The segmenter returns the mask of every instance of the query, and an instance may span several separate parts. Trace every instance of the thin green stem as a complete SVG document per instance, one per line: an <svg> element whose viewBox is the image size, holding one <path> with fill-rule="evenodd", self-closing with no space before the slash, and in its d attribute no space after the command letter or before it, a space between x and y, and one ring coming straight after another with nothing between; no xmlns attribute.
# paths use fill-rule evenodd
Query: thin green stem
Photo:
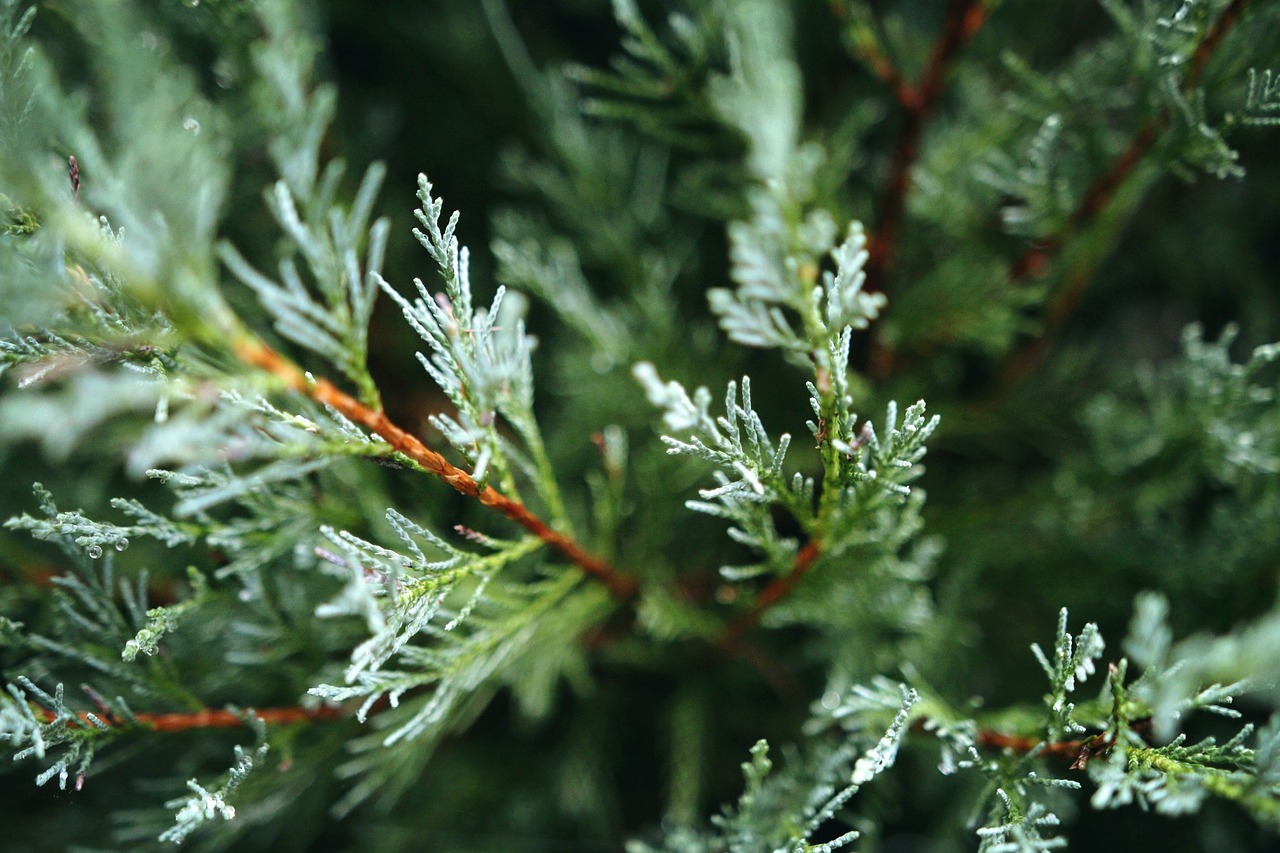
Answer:
<svg viewBox="0 0 1280 853"><path fill-rule="evenodd" d="M511 465L501 450L501 439L495 426L491 424L486 428L486 435L493 452L489 464L497 474L497 480L506 494L516 501L523 503L523 499L518 488Z"/></svg>
<svg viewBox="0 0 1280 853"><path fill-rule="evenodd" d="M537 476L539 494L547 504L552 527L568 532L569 527L566 511L554 469L537 423L530 417L527 422L518 426L533 460Z"/></svg>

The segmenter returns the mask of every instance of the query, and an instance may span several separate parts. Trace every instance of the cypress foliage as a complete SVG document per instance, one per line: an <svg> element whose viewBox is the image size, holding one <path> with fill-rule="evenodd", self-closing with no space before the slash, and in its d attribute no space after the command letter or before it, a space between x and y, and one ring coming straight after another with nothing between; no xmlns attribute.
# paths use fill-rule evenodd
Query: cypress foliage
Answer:
<svg viewBox="0 0 1280 853"><path fill-rule="evenodd" d="M343 0L0 1L0 542L0 747L7 849L501 851L965 851L1274 849L1280 826L1280 402L1274 131L1280 117L1280 6L1260 0L939 1L431 2L376 8Z"/></svg>

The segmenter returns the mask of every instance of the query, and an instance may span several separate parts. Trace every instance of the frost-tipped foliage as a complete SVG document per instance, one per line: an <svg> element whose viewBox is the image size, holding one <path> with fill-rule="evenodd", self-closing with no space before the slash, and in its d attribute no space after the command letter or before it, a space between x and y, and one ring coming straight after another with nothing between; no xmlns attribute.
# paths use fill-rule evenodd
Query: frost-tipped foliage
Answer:
<svg viewBox="0 0 1280 853"><path fill-rule="evenodd" d="M4 524L7 528L26 530L39 539L51 540L67 537L83 548L92 559L102 557L104 545L123 552L130 544L130 536L151 536L171 547L182 544L189 544L194 541L194 534L132 500L120 499L113 501L113 507L138 520L137 524L125 526L94 521L87 518L79 511L59 512L50 493L37 483L34 490L48 519L38 519L26 514L9 520Z"/></svg>
<svg viewBox="0 0 1280 853"><path fill-rule="evenodd" d="M750 760L741 764L746 786L736 803L714 819L715 830L700 833L689 827L672 833L661 849L637 842L627 848L634 853L654 853L658 850L751 853L786 851L790 853L831 853L846 849L860 836L857 830L838 831L825 842L814 838L832 824L847 823L847 804L862 787L893 766L917 695L904 687L899 693L891 723L869 746L864 746L856 736L834 747L811 743L806 752L789 750L783 767L775 769L767 741L758 741L750 751Z"/></svg>
<svg viewBox="0 0 1280 853"><path fill-rule="evenodd" d="M1276 122L1280 4L1228 0L1050 3L754 0L392 4L385 9L310 0L0 2L0 468L0 670L0 761L17 760L5 843L59 849L256 851L332 847L474 851L611 847L710 853L824 853L844 849L980 849L985 853L1114 848L1139 808L1151 848L1269 849L1280 826L1280 617L1271 602L1280 552L1280 400L1276 399L1275 166L1263 154ZM416 221L406 215L420 169L469 213L461 220L420 177ZM1129 638L1105 645L1098 626L1121 625L1136 594ZM1092 621L1073 633L1063 605Z"/></svg>
<svg viewBox="0 0 1280 853"><path fill-rule="evenodd" d="M431 348L430 356L419 353L419 361L456 408L458 415L436 414L429 420L471 464L473 478L485 482L492 466L505 489L516 490L513 474L517 468L529 477L558 520L563 514L560 495L533 411L533 382L531 356L536 341L524 332L523 299L499 286L488 309L473 307L468 255L456 239L457 211L442 228L443 201L431 196L432 184L420 174L418 196L423 205L415 213L421 228L413 231L439 268L445 291L434 296L419 278L414 281L420 296L411 302L382 281L383 290L397 302L407 322ZM501 415L525 444L518 448L499 433L497 420Z"/></svg>
<svg viewBox="0 0 1280 853"><path fill-rule="evenodd" d="M261 720L250 712L246 716L246 722L253 729L259 743L251 754L241 745L234 746L235 760L222 783L216 790L210 791L193 779L188 781L187 786L193 795L185 800L176 799L166 803L166 807L178 810L174 816L175 825L159 835L159 841L181 844L194 832L207 822L220 819L230 821L236 817L236 807L228 802L228 798L237 790L252 771L263 763L269 751L265 728Z"/></svg>
<svg viewBox="0 0 1280 853"><path fill-rule="evenodd" d="M1067 609L1060 611L1057 634L1052 651L1048 656L1037 643L1032 645L1032 650L1050 682L1050 691L1045 700L1054 717L1049 730L1050 738L1055 739L1081 732L1085 729L1073 720L1074 706L1066 697L1075 691L1078 683L1082 683L1096 671L1096 662L1103 654L1105 645L1095 624L1089 622L1077 637L1067 631Z"/></svg>
<svg viewBox="0 0 1280 853"><path fill-rule="evenodd" d="M726 577L741 578L764 572L786 572L796 555L796 541L778 534L771 506L783 509L822 543L822 551L838 555L868 538L868 529L887 526L916 532L908 517L893 511L892 518L881 515L881 509L900 504L911 493L907 484L922 473L917 464L925 452L924 442L937 426L939 418L925 419L923 401L909 408L899 426L897 404L889 404L882 439L869 421L858 425L857 416L846 408L831 429L824 420L807 423L824 452L823 498L816 500L814 478L784 470L785 455L792 439L786 434L771 440L752 404L750 379L743 378L740 402L737 384L729 383L723 417L710 415L711 394L701 386L691 396L678 382L661 382L651 364L641 362L634 370L651 403L661 408L669 434L662 436L670 454L690 455L713 464L718 487L699 491L701 500L688 502L689 508L731 521L730 537L763 555L760 564L722 569ZM821 417L828 396L809 383L814 411ZM894 533L880 528L874 536L881 541L894 541ZM843 404L851 402L844 383L835 383Z"/></svg>
<svg viewBox="0 0 1280 853"><path fill-rule="evenodd" d="M37 784L42 785L57 776L60 789L66 789L69 777L74 773L76 790L81 787L94 756L94 736L108 731L109 726L95 714L87 712L82 716L66 707L63 685L59 682L52 696L27 679L19 677L16 684L9 684L0 713L0 739L9 744L14 762L33 757L43 762L52 752L59 753L36 777Z"/></svg>
<svg viewBox="0 0 1280 853"><path fill-rule="evenodd" d="M475 554L460 550L394 510L389 510L386 518L404 544L406 554L359 539L348 532L322 527L321 532L338 554L324 547L316 550L322 560L340 570L349 580L338 598L317 610L319 616L353 615L365 618L371 637L352 651L352 661L344 675L346 683L376 683L378 670L405 649L407 643L427 631L433 620L439 622L431 633L446 636L455 631L481 601L492 578L504 566L528 554L539 544L535 538L513 543L484 540L491 553ZM403 685L389 691L372 687L360 713L363 717L369 707L386 693L394 704L413 683L407 679ZM450 595L465 581L473 586L465 599L448 610L448 619L438 619ZM335 688L318 688L322 695L336 696ZM439 557L429 559L418 540ZM339 690L344 698L361 693Z"/></svg>
<svg viewBox="0 0 1280 853"><path fill-rule="evenodd" d="M1260 73L1252 67L1249 71L1249 84L1245 107L1246 113L1241 119L1242 123L1258 125L1276 125L1280 119L1272 114L1280 110L1280 78L1275 77L1271 69L1265 69Z"/></svg>
<svg viewBox="0 0 1280 853"><path fill-rule="evenodd" d="M1061 822L1040 803L1031 803L1025 812L1015 806L1004 790L1000 788L998 792L1007 819L998 825L983 827L977 831L981 853L1032 853L1067 848L1067 839L1055 834Z"/></svg>
<svg viewBox="0 0 1280 853"><path fill-rule="evenodd" d="M787 212L773 196L763 191L755 196L753 221L733 223L729 230L733 276L738 288L731 290L718 288L708 291L709 303L726 334L737 343L751 347L780 348L801 358L825 351L827 341L839 336L845 328L864 329L884 305L883 294L864 293L865 237L861 223L853 222L843 243L835 244L836 228L829 214L820 209L811 211L801 224L787 222ZM829 256L836 270L821 273L821 284L816 284L817 266L823 256ZM842 363L819 355L816 360L833 370Z"/></svg>
<svg viewBox="0 0 1280 853"><path fill-rule="evenodd" d="M231 244L223 244L220 254L224 262L240 280L255 291L281 335L327 360L359 386L366 401L376 401L376 389L367 370L367 331L371 316L389 228L388 220L381 219L369 226L368 219L383 176L383 168L370 167L349 212L328 205L343 171L335 162L302 212L284 179L276 183L266 197L273 215L301 252L324 302L319 304L312 297L291 257L279 263L280 285L255 270ZM368 241L361 260L361 243Z"/></svg>

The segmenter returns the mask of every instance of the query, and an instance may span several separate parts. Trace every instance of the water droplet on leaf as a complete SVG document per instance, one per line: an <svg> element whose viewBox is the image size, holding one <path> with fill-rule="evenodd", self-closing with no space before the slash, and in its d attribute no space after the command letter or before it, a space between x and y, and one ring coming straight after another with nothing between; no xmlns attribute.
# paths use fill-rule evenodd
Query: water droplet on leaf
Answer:
<svg viewBox="0 0 1280 853"><path fill-rule="evenodd" d="M89 546L87 549L88 556L95 560L101 557L103 552L101 547L95 544Z"/></svg>

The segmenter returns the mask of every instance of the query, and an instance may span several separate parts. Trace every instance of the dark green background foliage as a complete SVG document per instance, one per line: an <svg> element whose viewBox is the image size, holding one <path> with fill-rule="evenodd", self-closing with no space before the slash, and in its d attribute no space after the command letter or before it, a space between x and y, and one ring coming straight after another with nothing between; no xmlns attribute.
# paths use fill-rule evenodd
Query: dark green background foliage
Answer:
<svg viewBox="0 0 1280 853"><path fill-rule="evenodd" d="M31 778L63 755L21 758L0 780L5 850L171 848L164 839L195 778L211 792L229 781L234 820L193 820L185 845L198 850L822 850L817 845L859 829L858 850L1273 850L1280 829L1280 5L1267 0L39 1L29 33L18 32L24 4L0 0L0 733L46 723L63 685L68 709L100 713L116 725L68 737L97 749L81 791ZM432 292L446 289L412 230L418 172L460 220L479 307L499 284L528 295L534 424L518 369L480 362L438 383L413 354L443 351L415 338L394 303L364 275L386 226L382 276L401 294L420 276ZM492 468L478 474L609 561L641 588L636 597L611 598L603 585L386 446L238 359L230 344L253 335L388 415L467 471L490 463L451 451L435 414L456 417L472 445L494 450ZM671 423L679 399L633 366L650 361L663 380L710 387L712 416L723 413L720 389L734 380L741 420L794 438L782 475L766 475L771 451L726 449L704 425ZM868 291L884 293L827 325L803 314L815 279L806 265L854 273L863 261L804 241L828 221L842 241L854 219L872 236ZM150 732L138 715L341 701L338 714L294 724ZM254 279L249 266L278 281L280 258L298 261L339 356L281 320L291 298ZM360 589L407 571L445 611L421 624ZM749 340L727 310L781 303L794 340ZM352 247L356 276L328 292L308 245ZM347 216L373 162L387 167L370 215L324 231L330 206ZM263 195L283 174L312 244L284 228ZM331 199L304 177L308 157L348 164ZM406 646L369 663L380 620L404 619ZM381 665L404 676L401 709L369 685ZM779 578L798 572L796 586L759 614L751 602ZM483 340L483 322L450 293L463 338ZM886 750L883 772L849 800L840 792ZM519 345L516 313L499 313L497 347ZM877 55L915 88L895 99L892 80L875 72ZM389 747L380 744L417 714L440 712ZM743 284L793 289L752 304ZM1027 646L1058 642L1044 673ZM74 201L64 169L68 154L81 168Z"/></svg>

